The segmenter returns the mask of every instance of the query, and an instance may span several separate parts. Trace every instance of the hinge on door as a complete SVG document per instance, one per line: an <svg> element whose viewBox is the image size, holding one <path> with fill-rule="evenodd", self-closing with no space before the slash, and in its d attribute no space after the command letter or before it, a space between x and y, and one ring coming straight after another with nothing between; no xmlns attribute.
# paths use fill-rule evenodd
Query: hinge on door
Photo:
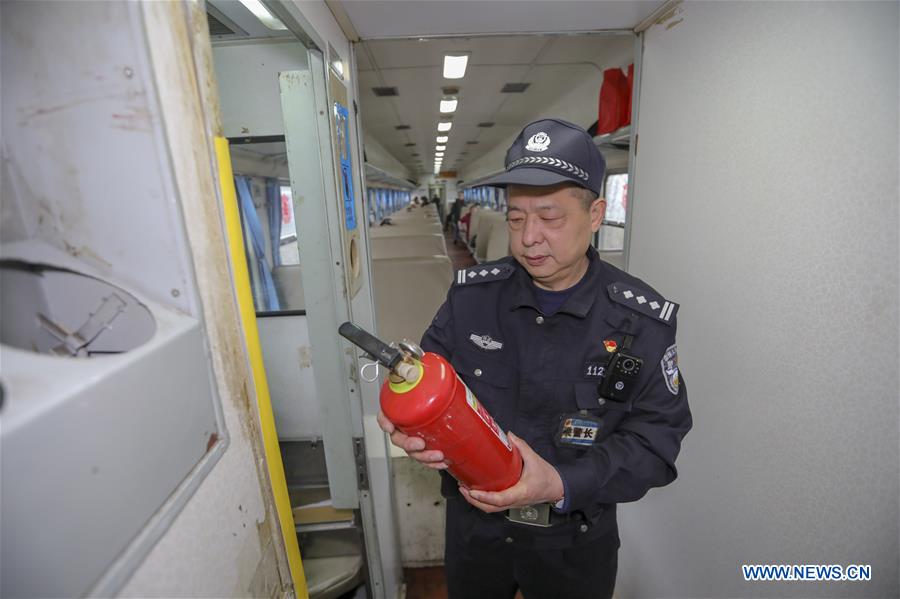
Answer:
<svg viewBox="0 0 900 599"><path fill-rule="evenodd" d="M359 437L353 438L354 454L356 466L358 488L361 490L368 490L369 486L364 439Z"/></svg>

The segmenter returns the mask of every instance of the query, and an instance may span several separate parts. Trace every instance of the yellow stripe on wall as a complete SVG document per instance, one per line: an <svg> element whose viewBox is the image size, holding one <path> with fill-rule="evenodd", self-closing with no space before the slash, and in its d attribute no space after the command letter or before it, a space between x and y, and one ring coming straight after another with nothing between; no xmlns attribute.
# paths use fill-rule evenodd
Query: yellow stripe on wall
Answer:
<svg viewBox="0 0 900 599"><path fill-rule="evenodd" d="M308 590L300 553L289 497L264 367L248 270L245 258L244 240L241 226L230 158L228 140L218 135L215 139L215 147L219 170L220 185L222 193L230 259L232 263L238 302L256 391L265 456L279 520L285 543L286 550L297 599L308 599Z"/></svg>

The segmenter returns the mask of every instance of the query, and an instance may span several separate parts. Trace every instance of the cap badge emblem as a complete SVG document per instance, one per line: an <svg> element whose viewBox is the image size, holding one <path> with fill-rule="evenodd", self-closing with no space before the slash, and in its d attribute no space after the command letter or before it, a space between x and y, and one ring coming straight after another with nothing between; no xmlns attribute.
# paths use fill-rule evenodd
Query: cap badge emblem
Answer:
<svg viewBox="0 0 900 599"><path fill-rule="evenodd" d="M535 134L530 137L526 146L526 150L534 152L540 152L544 151L549 147L551 140L548 134L542 131Z"/></svg>

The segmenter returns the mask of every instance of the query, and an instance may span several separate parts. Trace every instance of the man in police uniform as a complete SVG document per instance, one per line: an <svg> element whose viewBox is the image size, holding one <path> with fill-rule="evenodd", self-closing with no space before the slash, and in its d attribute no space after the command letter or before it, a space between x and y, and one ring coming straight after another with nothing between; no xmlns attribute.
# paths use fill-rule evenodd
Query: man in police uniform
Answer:
<svg viewBox="0 0 900 599"><path fill-rule="evenodd" d="M600 195L605 172L604 160L586 131L566 121L547 119L528 124L507 151L505 172L485 183L507 188L511 257L460 270L446 300L423 338L422 347L449 359L460 376L519 448L525 462L519 483L501 492L480 492L462 487L443 472L442 493L447 497L446 566L449 596L456 599L511 599L519 587L527 598L610 598L614 587L619 543L615 504L641 499L650 488L663 486L676 479L675 461L682 439L692 426L685 387L678 370L675 340L677 306L636 278L600 260L590 241L602 223L606 204ZM441 452L427 448L421 438L403 436L383 415L378 419L395 444L419 461L439 470L448 467Z"/></svg>

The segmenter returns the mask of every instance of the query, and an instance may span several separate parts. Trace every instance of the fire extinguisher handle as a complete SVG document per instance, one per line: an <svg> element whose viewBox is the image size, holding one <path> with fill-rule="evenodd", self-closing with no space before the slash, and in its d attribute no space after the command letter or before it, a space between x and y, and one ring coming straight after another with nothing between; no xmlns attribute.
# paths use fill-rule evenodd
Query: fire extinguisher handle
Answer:
<svg viewBox="0 0 900 599"><path fill-rule="evenodd" d="M402 359L402 354L400 350L389 346L368 332L351 322L344 322L339 328L339 334L360 348L366 351L371 357L390 369L393 369Z"/></svg>

